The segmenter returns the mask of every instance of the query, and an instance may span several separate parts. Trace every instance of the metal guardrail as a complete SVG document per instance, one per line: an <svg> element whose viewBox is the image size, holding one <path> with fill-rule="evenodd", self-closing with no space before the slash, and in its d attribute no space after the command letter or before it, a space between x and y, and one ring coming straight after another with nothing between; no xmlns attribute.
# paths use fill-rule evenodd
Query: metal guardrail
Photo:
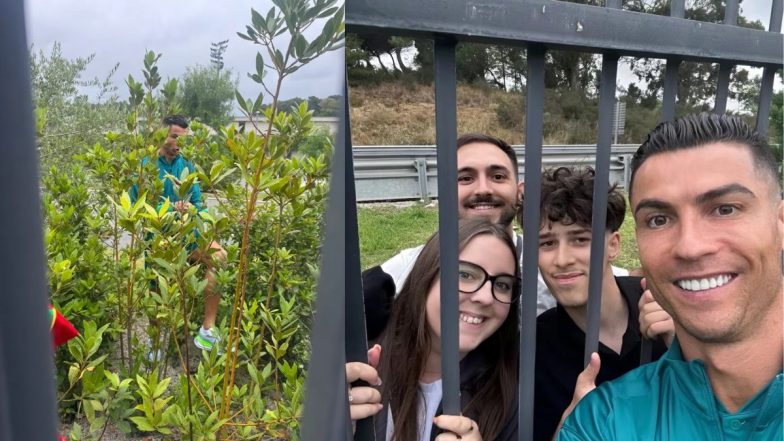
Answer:
<svg viewBox="0 0 784 441"><path fill-rule="evenodd" d="M420 199L426 202L438 196L437 151L434 145L415 146L411 144L401 146L357 146L353 148L354 167L357 201L362 202L410 200ZM596 145L548 145L542 147L542 167L546 168L579 164L593 166L595 162ZM639 146L635 144L612 145L610 164L610 183L625 188L630 172L630 158ZM525 147L521 145L513 146L518 156L518 176L524 182L525 172Z"/></svg>

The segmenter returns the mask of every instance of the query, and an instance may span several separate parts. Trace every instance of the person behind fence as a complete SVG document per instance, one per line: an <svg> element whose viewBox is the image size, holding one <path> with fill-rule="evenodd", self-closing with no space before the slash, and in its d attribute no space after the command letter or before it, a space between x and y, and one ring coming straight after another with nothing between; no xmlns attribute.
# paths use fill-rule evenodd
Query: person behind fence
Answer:
<svg viewBox="0 0 784 441"><path fill-rule="evenodd" d="M590 167L559 167L545 170L542 175L539 232L539 270L547 286L557 301L557 306L538 316L537 323L534 440L551 440L564 413L571 404L576 387L576 381L584 368L583 359L588 310L589 272L592 237L591 225L595 171ZM643 292L640 277L614 276L610 265L621 252L621 237L619 231L625 216L626 206L624 195L613 184L608 191L605 234L600 239L604 243L598 357L587 371L589 384L598 384L614 379L639 366L641 339L638 317L638 303ZM653 360L658 359L667 349L663 342L655 341L653 348ZM522 223L522 209L517 219ZM600 358L601 368L596 364Z"/></svg>
<svg viewBox="0 0 784 441"><path fill-rule="evenodd" d="M640 440L765 440L782 439L784 399L782 388L784 351L784 291L781 256L784 245L784 212L777 163L765 140L738 117L699 113L660 124L648 136L634 156L629 190L641 262L650 288L657 302L673 317L676 338L662 359L637 369L588 393L565 423L557 438L562 441L607 439Z"/></svg>
<svg viewBox="0 0 784 441"><path fill-rule="evenodd" d="M488 135L468 133L457 139L457 161L458 217L463 218L485 218L501 224L515 242L520 261L522 254L522 236L514 234L513 222L520 206L523 192L523 183L518 181L517 157L513 148L503 140ZM363 272L363 290L365 298L368 337L372 339L383 330L394 298L400 291L423 245L402 251L385 262ZM555 302L540 275L538 285L537 308L540 313L554 306ZM629 275L625 269L613 267L614 274Z"/></svg>
<svg viewBox="0 0 784 441"><path fill-rule="evenodd" d="M189 192L189 200L181 200L175 190L173 179L179 178L186 169L194 173L196 169L192 163L184 158L180 152L179 138L188 134L189 121L181 115L172 115L163 118L163 125L169 130L163 145L159 148L156 163L159 172L157 178L163 182L163 191L160 197L162 203L167 198L171 205L170 209L185 212L192 210L201 211L206 209L201 199L201 192L198 182L194 183ZM212 241L209 246L209 252L205 253L196 248L195 243L186 245L190 253L189 260L205 265L204 316L202 325L194 339L194 344L200 349L211 351L215 345L219 343L219 338L213 328L215 324L220 300L220 294L216 292L216 276L215 265L226 260L226 252L218 242ZM138 190L135 184L129 192L131 198L134 202L138 196Z"/></svg>
<svg viewBox="0 0 784 441"><path fill-rule="evenodd" d="M441 293L439 286L439 234L434 234L422 249L393 307L389 323L375 346L369 352L369 364L353 362L345 364L348 384L360 379L381 387L353 387L348 390L352 421L374 415L378 440L397 441L461 439L465 441L490 440L517 440L517 372L519 336L517 322L519 271L515 246L506 229L485 219L464 219L459 222L458 236L459 246L458 293ZM442 295L459 295L459 328L460 380L462 416L441 415L440 300Z"/></svg>

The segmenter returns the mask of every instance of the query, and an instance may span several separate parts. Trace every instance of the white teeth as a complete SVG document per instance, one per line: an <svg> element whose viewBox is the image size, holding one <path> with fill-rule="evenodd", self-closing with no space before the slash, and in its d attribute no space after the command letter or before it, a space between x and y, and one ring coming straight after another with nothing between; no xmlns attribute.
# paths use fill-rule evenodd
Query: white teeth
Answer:
<svg viewBox="0 0 784 441"><path fill-rule="evenodd" d="M471 324L479 324L483 322L484 318L479 317L475 317L464 314L460 314L460 319L465 322Z"/></svg>
<svg viewBox="0 0 784 441"><path fill-rule="evenodd" d="M677 285L684 290L693 291L700 291L714 288L722 286L731 280L731 275L720 275L714 277L701 279L681 280L677 281Z"/></svg>

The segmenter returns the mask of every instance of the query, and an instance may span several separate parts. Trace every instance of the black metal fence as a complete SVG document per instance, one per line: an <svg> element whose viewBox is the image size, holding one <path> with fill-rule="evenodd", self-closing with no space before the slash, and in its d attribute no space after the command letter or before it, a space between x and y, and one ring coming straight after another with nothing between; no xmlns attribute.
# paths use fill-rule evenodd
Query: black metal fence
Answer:
<svg viewBox="0 0 784 441"><path fill-rule="evenodd" d="M442 291L456 292L457 245L456 148L456 98L455 45L460 41L527 47L526 118L525 130L526 148L526 181L523 284L521 341L519 439L532 440L535 351L538 233L527 226L539 226L540 179L544 100L545 57L548 50L566 50L602 54L596 160L596 176L609 175L612 116L619 56L666 58L665 81L661 120L674 118L679 66L684 60L720 64L714 112L723 113L727 105L731 70L737 65L763 67L762 83L757 114L757 131L767 134L774 75L782 64L781 20L784 0L774 0L768 32L737 27L738 0L727 0L724 24L698 22L684 19L685 0L671 0L669 17L625 11L620 0L606 0L604 8L552 0L346 0L347 31L352 32L431 38L434 42L435 92L439 187L439 217ZM364 331L355 331L364 324L358 268L349 268L359 262L354 243L357 237L353 199L335 199L353 196L349 124L346 116L346 133L336 155L344 162L334 172L325 247L315 327L306 411L302 432L304 441L351 439L351 430L346 427L327 433L322 421L344 421L348 404L344 382L337 394L317 397L321 383L341 376L344 361L366 361ZM442 297L443 411L449 414L459 414L456 297ZM598 348L603 241L592 241L585 357ZM594 191L592 235L604 234L608 180L596 179ZM334 360L344 354L339 340L324 342L325 333L346 335L345 359ZM354 440L373 440L372 430L359 426ZM345 222L337 227L330 222L342 222L334 207L343 207ZM334 228L338 228L346 242L335 245ZM336 311L346 305L345 324L339 321ZM344 275L353 279L341 280L338 287L333 279ZM344 263L334 260L345 251ZM328 366L341 372L323 372Z"/></svg>
<svg viewBox="0 0 784 441"><path fill-rule="evenodd" d="M34 136L32 97L30 86L29 58L24 26L25 20L22 0L0 1L0 51L5 55L0 65L0 132L3 136L0 170L0 206L4 207L0 219L0 243L4 246L0 256L0 440L55 440L57 424L56 416L54 370L46 311L47 289L36 151Z"/></svg>

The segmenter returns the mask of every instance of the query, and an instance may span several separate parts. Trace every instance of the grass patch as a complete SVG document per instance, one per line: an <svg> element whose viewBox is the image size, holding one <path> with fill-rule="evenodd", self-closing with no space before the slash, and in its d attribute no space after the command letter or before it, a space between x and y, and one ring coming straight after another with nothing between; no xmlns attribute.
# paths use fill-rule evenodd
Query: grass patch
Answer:
<svg viewBox="0 0 784 441"><path fill-rule="evenodd" d="M358 206L358 219L360 242L361 265L363 269L380 264L404 249L422 244L438 229L438 212L436 207L427 207L421 204L403 208L383 205L372 205Z"/></svg>
<svg viewBox="0 0 784 441"><path fill-rule="evenodd" d="M360 206L358 210L361 262L363 270L382 263L403 249L413 247L424 243L438 228L438 207L429 207L418 204L409 207L401 208L385 205L368 205ZM627 203L627 211L625 220L621 228L621 252L614 264L622 268L632 269L640 266L632 216Z"/></svg>
<svg viewBox="0 0 784 441"><path fill-rule="evenodd" d="M620 254L613 265L632 270L630 269L639 268L640 264L636 239L634 220L630 210L630 205L627 200L627 207L625 219L620 229L621 241L621 250Z"/></svg>

